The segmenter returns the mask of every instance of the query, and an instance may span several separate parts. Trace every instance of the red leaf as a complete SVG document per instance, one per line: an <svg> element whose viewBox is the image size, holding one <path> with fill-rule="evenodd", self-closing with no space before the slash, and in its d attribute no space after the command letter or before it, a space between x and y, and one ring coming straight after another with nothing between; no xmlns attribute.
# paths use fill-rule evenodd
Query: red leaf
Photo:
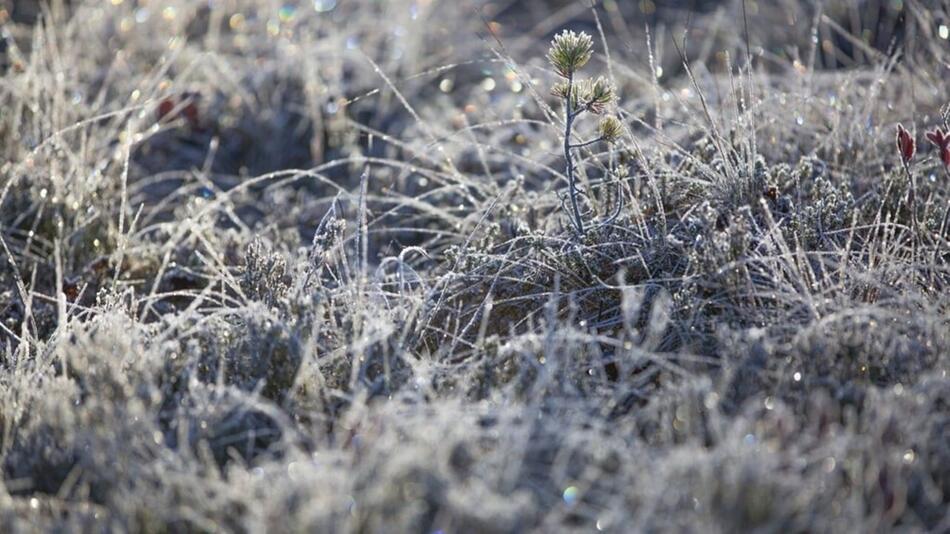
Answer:
<svg viewBox="0 0 950 534"><path fill-rule="evenodd" d="M183 110L183 114L189 122L196 122L198 117L198 111L197 106L193 103L188 103Z"/></svg>
<svg viewBox="0 0 950 534"><path fill-rule="evenodd" d="M916 145L913 137L900 123L897 127L897 148L904 164L909 163L913 158L916 152Z"/></svg>
<svg viewBox="0 0 950 534"><path fill-rule="evenodd" d="M63 281L62 291L69 302L74 302L78 298L79 294L79 285L77 279L68 278Z"/></svg>
<svg viewBox="0 0 950 534"><path fill-rule="evenodd" d="M939 128L931 132L926 133L926 137L931 143L937 147L940 153L940 159L945 166L950 167L950 136Z"/></svg>
<svg viewBox="0 0 950 534"><path fill-rule="evenodd" d="M200 119L199 102L200 95L195 92L187 92L182 97L182 101L186 103L180 114L187 120L190 127L195 128L199 126Z"/></svg>
<svg viewBox="0 0 950 534"><path fill-rule="evenodd" d="M173 98L166 98L160 102L157 111L158 119L161 120L167 116L173 111L175 107L175 103Z"/></svg>

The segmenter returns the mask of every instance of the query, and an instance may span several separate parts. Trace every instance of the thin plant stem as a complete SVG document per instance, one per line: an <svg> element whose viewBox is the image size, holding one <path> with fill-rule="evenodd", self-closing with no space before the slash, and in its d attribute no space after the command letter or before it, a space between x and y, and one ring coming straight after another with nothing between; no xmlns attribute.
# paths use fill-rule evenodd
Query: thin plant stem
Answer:
<svg viewBox="0 0 950 534"><path fill-rule="evenodd" d="M579 149L587 147L600 142L604 140L603 137L599 137L582 143L571 145L570 144L570 148L575 149Z"/></svg>
<svg viewBox="0 0 950 534"><path fill-rule="evenodd" d="M911 227L913 235L912 240L912 261L916 261L917 255L917 244L920 237L917 214L917 190L915 178L910 170L908 162L901 159L902 165L904 171L907 176L910 183L909 198L909 204L911 220Z"/></svg>
<svg viewBox="0 0 950 534"><path fill-rule="evenodd" d="M569 182L569 193L573 217L573 221L575 229L579 237L583 237L585 231L582 217L580 213L577 197L577 188L571 142L573 123L577 115L572 105L573 88L573 73L570 73L568 80L568 86L565 98L566 119L565 126L564 145L563 149L566 162L566 172Z"/></svg>

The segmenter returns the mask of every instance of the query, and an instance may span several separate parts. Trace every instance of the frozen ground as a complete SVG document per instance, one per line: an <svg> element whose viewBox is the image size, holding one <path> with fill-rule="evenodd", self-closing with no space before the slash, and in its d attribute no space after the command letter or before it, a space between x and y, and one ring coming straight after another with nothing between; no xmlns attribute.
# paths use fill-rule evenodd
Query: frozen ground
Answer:
<svg viewBox="0 0 950 534"><path fill-rule="evenodd" d="M552 0L102 0L38 3L0 0L0 531L16 532L828 532L950 532L950 173L925 134L946 126L950 94L950 4L936 0L716 1ZM565 28L592 34L595 52L583 75L604 75L619 96L604 112L623 123L619 140L576 149L579 211L589 224L581 238L572 227L563 149L563 105L550 93L558 78L544 56L554 35ZM918 148L905 166L894 136L901 122ZM594 137L595 119L577 122L577 143Z"/></svg>

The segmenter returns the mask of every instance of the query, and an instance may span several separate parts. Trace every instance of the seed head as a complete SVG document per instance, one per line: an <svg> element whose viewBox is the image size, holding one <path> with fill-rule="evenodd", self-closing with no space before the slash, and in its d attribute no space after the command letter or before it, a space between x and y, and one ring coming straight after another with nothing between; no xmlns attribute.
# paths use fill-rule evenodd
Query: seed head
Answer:
<svg viewBox="0 0 950 534"><path fill-rule="evenodd" d="M609 116L602 119L599 123L597 129L600 138L606 142L611 143L615 142L622 135L623 129L622 124L616 117Z"/></svg>
<svg viewBox="0 0 950 534"><path fill-rule="evenodd" d="M597 114L602 114L613 101L615 97L615 93L613 88L609 82L603 77L599 77L594 80L586 80L578 85L579 98L587 110Z"/></svg>
<svg viewBox="0 0 950 534"><path fill-rule="evenodd" d="M566 99L570 91L571 101L571 109L576 109L578 102L578 92L577 88L572 89L572 85L565 81L555 83L551 91L552 95L560 99Z"/></svg>
<svg viewBox="0 0 950 534"><path fill-rule="evenodd" d="M566 30L554 37L547 58L560 76L567 78L571 76L588 62L592 56L593 50L593 42L591 36L583 32L579 33Z"/></svg>

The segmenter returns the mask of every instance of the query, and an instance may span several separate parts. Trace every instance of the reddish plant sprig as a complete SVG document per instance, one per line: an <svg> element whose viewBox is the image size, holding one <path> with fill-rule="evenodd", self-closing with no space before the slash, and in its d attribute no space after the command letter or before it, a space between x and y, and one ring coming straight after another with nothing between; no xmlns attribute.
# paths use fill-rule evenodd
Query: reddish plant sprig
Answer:
<svg viewBox="0 0 950 534"><path fill-rule="evenodd" d="M939 128L938 128L933 131L926 133L926 137L934 146L938 148L941 161L945 168L950 168L950 135Z"/></svg>
<svg viewBox="0 0 950 534"><path fill-rule="evenodd" d="M916 152L916 143L914 138L902 124L897 125L896 143L902 165L910 183L909 200L912 224L916 233L916 185L909 166Z"/></svg>
<svg viewBox="0 0 950 534"><path fill-rule="evenodd" d="M910 164L916 152L916 145L914 137L904 128L902 124L898 124L897 129L896 142L899 154L901 158L902 166L910 184L910 189L908 193L908 202L910 210L911 225L914 235L918 236L917 205L917 193L916 182L910 168Z"/></svg>
<svg viewBox="0 0 950 534"><path fill-rule="evenodd" d="M909 164L913 158L916 152L916 144L913 136L904 128L902 124L898 124L897 129L896 144L903 163L905 166Z"/></svg>

